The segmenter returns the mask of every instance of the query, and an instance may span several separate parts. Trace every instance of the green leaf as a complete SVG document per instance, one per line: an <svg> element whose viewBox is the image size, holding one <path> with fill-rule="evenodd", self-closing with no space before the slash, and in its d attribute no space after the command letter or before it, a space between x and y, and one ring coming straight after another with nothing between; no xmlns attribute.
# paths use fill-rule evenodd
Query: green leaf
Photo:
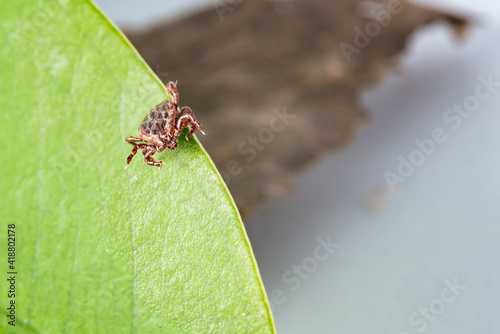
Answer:
<svg viewBox="0 0 500 334"><path fill-rule="evenodd" d="M0 282L1 308L5 314L11 299L16 301L16 327L8 326L6 314L2 316L0 327L7 332L44 333L169 333L173 332L200 333L273 333L274 329L269 308L247 237L232 199L210 159L193 136L188 142L181 137L178 149L154 155L167 164L160 170L145 164L140 153L133 160L129 168L124 170L126 158L133 147L124 141L125 136L136 135L138 125L149 110L167 97L163 86L127 41L91 2L80 0L2 1L0 12L0 54L1 72L0 89L2 149L0 168L1 220L0 246L3 274L8 276L7 249L8 223L15 223L15 298L8 298L7 293L11 287L4 277Z"/></svg>

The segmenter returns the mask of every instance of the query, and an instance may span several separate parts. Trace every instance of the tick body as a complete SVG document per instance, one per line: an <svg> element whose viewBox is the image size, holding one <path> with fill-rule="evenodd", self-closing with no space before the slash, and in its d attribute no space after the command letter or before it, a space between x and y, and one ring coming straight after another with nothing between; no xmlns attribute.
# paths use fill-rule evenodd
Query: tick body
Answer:
<svg viewBox="0 0 500 334"><path fill-rule="evenodd" d="M189 107L182 107L178 113L179 94L174 82L167 83L167 93L172 96L172 101L168 100L161 102L152 109L140 124L138 131L140 138L129 136L125 140L134 146L131 153L127 159L127 168L135 154L141 149L146 163L151 166L156 166L160 168L164 161L155 161L152 155L157 152L161 152L166 148L173 150L178 146L177 139L185 126L190 126L190 130L186 136L187 140L197 128L204 134L202 130L202 125L197 121L193 112Z"/></svg>

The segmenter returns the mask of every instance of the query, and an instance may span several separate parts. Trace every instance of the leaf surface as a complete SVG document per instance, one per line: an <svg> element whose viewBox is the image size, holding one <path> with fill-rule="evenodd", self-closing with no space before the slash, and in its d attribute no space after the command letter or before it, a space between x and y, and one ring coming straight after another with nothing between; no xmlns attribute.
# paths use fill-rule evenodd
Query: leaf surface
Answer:
<svg viewBox="0 0 500 334"><path fill-rule="evenodd" d="M136 156L128 169L124 170L126 158L133 147L123 141L126 136L137 135L137 127L149 110L167 98L164 87L127 41L93 4L87 1L44 0L34 1L2 1L0 15L0 64L0 100L3 110L0 117L0 129L4 139L0 167L0 181L2 229L0 249L7 250L7 224L15 224L15 285L16 327L9 326L4 314L0 326L7 332L46 333L162 333L195 332L254 333L273 333L274 329L269 307L247 237L232 199L213 164L194 136L188 142L180 136L178 149L155 154L167 164L161 170L144 164L141 152ZM12 298L8 298L9 283L2 278L0 286L3 313ZM3 251L4 273L8 273L7 252Z"/></svg>

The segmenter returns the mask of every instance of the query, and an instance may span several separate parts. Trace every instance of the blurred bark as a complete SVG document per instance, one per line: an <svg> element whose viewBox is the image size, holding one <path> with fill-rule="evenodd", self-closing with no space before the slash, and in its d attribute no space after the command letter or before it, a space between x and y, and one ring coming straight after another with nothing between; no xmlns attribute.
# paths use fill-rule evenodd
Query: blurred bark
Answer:
<svg viewBox="0 0 500 334"><path fill-rule="evenodd" d="M146 32L127 32L128 37L148 63L164 82L178 80L181 104L191 106L207 135L198 137L213 159L226 181L242 214L246 214L272 196L288 193L292 188L292 175L331 150L348 144L367 118L367 114L358 103L358 92L363 86L381 80L397 63L397 55L403 50L410 35L419 27L440 20L449 22L457 34L462 35L468 21L457 16L395 0L384 2L364 2L357 0L317 0L286 2L270 2L262 0L215 1L213 8L174 22L154 27Z"/></svg>

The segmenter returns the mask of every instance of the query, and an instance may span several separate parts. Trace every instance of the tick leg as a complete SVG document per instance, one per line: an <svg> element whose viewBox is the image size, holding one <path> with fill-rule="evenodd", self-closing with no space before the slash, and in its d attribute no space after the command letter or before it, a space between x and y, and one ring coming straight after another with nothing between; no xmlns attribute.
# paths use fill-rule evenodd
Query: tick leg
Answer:
<svg viewBox="0 0 500 334"><path fill-rule="evenodd" d="M176 108L176 110L179 102L179 95L178 91L174 82L170 81L167 85L166 90L168 95L172 96L174 104L175 104Z"/></svg>
<svg viewBox="0 0 500 334"><path fill-rule="evenodd" d="M126 169L129 165L132 159L136 154L139 149L143 150L143 151L148 148L148 145L146 144L133 144L134 146L131 153L128 157L127 160L127 164L125 168ZM134 138L132 137L129 137L126 139L130 138Z"/></svg>
<svg viewBox="0 0 500 334"><path fill-rule="evenodd" d="M204 134L205 134L202 129L202 125L197 121L193 112L190 107L183 107L180 112L178 117L177 118L176 128L176 132L180 134L182 130L185 126L190 125L191 129L189 133L186 136L186 141L188 138L188 136L192 135L197 128Z"/></svg>
<svg viewBox="0 0 500 334"><path fill-rule="evenodd" d="M143 141L143 140L139 138L130 136L124 139L129 143L133 145L139 145L137 144Z"/></svg>
<svg viewBox="0 0 500 334"><path fill-rule="evenodd" d="M163 163L164 165L163 161L155 161L152 155L157 152L156 148L151 146L147 146L149 147L145 149L143 149L144 158L146 163L151 166L156 166L160 168Z"/></svg>

